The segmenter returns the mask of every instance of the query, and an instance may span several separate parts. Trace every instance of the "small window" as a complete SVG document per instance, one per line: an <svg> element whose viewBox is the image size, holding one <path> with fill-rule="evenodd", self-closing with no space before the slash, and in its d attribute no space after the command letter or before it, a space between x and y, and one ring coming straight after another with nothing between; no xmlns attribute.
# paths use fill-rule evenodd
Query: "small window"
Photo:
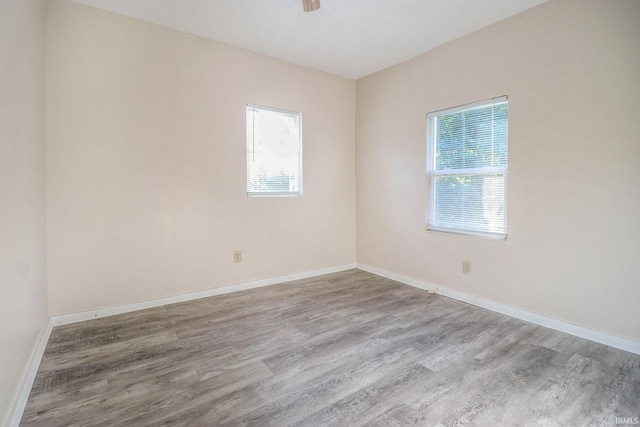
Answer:
<svg viewBox="0 0 640 427"><path fill-rule="evenodd" d="M428 173L430 190L427 229L432 230L485 236L499 238L507 238L507 199L506 195L508 163L508 100L505 96L498 98L435 112L428 114Z"/></svg>
<svg viewBox="0 0 640 427"><path fill-rule="evenodd" d="M247 105L246 112L247 176L247 195L252 196L300 196L302 192L302 169L301 114L299 113L252 105Z"/></svg>

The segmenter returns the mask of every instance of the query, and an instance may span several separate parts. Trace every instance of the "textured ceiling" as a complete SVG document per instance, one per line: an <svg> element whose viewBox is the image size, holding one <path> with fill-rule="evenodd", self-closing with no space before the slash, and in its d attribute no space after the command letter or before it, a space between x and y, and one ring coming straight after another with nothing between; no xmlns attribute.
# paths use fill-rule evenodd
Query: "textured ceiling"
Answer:
<svg viewBox="0 0 640 427"><path fill-rule="evenodd" d="M442 44L540 4L548 0L321 0L321 9L304 13L301 0L74 0L73 1L176 29L312 68L354 79L359 78L408 59Z"/></svg>

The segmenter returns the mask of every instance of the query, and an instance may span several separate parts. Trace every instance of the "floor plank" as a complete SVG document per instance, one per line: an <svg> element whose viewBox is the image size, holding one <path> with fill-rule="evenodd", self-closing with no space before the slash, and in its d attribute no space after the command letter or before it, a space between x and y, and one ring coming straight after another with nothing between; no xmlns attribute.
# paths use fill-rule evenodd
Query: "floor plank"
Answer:
<svg viewBox="0 0 640 427"><path fill-rule="evenodd" d="M613 426L618 417L640 417L640 356L531 324L407 286L357 269L343 272L114 316L53 328L20 426L366 426Z"/></svg>

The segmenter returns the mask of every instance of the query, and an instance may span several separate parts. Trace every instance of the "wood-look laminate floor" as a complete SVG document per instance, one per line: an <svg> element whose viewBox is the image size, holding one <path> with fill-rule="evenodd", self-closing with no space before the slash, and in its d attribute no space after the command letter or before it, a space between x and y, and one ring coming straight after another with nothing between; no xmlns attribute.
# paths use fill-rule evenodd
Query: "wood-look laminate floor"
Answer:
<svg viewBox="0 0 640 427"><path fill-rule="evenodd" d="M640 356L533 325L357 270L352 270L320 277L177 304L54 328L20 425L25 426L329 426L614 426L618 417L640 417Z"/></svg>

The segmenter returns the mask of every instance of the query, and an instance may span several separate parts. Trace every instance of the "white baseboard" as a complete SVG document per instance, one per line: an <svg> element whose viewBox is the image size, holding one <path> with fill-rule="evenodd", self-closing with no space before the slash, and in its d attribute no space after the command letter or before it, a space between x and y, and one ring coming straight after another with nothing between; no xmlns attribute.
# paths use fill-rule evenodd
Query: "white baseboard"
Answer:
<svg viewBox="0 0 640 427"><path fill-rule="evenodd" d="M436 284L419 280L363 264L358 264L356 268L387 278L412 286L448 297L502 314L582 338L606 345L640 355L640 342L638 342L586 328L563 321L491 301L446 288Z"/></svg>
<svg viewBox="0 0 640 427"><path fill-rule="evenodd" d="M245 290L324 275L356 268L356 263L315 270L237 284L219 287L206 290L136 303L77 313L51 317L39 336L19 395L12 416L9 421L8 427L18 427L24 412L38 370L48 341L54 326L68 324L130 312L180 302Z"/></svg>
<svg viewBox="0 0 640 427"><path fill-rule="evenodd" d="M53 322L49 319L39 336L28 366L27 372L14 407L13 415L9 421L8 427L18 427L20 423L23 414L32 388L49 338L53 328Z"/></svg>
<svg viewBox="0 0 640 427"><path fill-rule="evenodd" d="M53 326L67 324L125 313L180 302L272 285L285 282L309 278L356 268L418 288L432 292L516 318L606 345L640 355L640 343L537 314L445 288L436 284L415 279L364 264L348 264L340 266L315 270L220 287L207 290L114 307L52 317L41 333L32 356L26 376L12 416L9 422L9 427L18 427L21 419Z"/></svg>
<svg viewBox="0 0 640 427"><path fill-rule="evenodd" d="M339 266L315 270L248 282L218 287L206 290L157 299L88 311L51 317L54 326L74 323L99 318L141 310L165 305L234 292L266 286L296 280L304 279L356 268L356 263Z"/></svg>

